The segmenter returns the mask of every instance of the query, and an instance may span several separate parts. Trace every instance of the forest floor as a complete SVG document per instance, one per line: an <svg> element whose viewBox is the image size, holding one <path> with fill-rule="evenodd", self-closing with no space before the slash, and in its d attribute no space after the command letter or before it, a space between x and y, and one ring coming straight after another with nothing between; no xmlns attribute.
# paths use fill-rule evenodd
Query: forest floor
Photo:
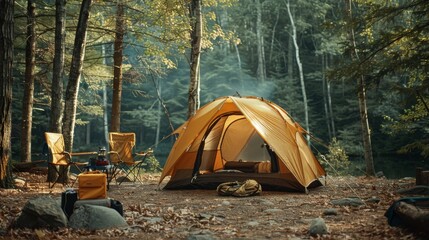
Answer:
<svg viewBox="0 0 429 240"><path fill-rule="evenodd" d="M219 196L215 190L180 190L174 191L158 190L159 174L144 174L145 184L130 183L112 184L107 196L123 203L124 215L129 227L121 229L114 229L95 231L78 230L67 228L53 230L43 229L34 230L9 228L10 223L18 217L22 208L29 199L45 195L60 197L64 189L60 184L49 190L46 180L46 176L27 173L20 173L17 175L26 180L24 186L14 189L0 189L0 239L195 239L312 239L308 232L311 221L321 216L328 227L328 233L319 238L324 239L419 239L420 237L405 229L390 227L384 214L391 204L401 197L394 192L399 189L414 186L414 179L389 180L384 178L346 177L328 177L325 186L310 190L308 194L300 193L264 191L258 196L240 198ZM344 206L340 207L331 205L332 200L346 197L358 197L364 200L376 198L380 200L356 207ZM338 215L323 215L324 210L336 208Z"/></svg>

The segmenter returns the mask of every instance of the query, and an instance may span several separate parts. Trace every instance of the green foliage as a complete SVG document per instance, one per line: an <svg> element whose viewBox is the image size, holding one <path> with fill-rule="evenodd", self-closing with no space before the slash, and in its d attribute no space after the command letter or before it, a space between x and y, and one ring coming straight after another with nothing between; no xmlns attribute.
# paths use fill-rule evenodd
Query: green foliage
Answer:
<svg viewBox="0 0 429 240"><path fill-rule="evenodd" d="M145 163L144 168L146 172L153 173L157 173L162 171L162 169L159 162L153 154L145 159Z"/></svg>
<svg viewBox="0 0 429 240"><path fill-rule="evenodd" d="M318 158L324 167L327 171L331 170L333 174L331 175L345 175L350 173L350 163L348 155L347 155L345 150L340 141L339 141L335 138L333 138L330 143L328 147L328 153L324 155L320 154L319 152L318 157Z"/></svg>
<svg viewBox="0 0 429 240"><path fill-rule="evenodd" d="M338 1L298 0L290 1L297 27L300 52L306 81L307 97L309 101L311 132L319 138L328 139L322 83L327 68L338 67L330 75L333 115L337 139L341 141L341 146L351 156L362 156L361 131L355 85L357 76L364 74L368 85L368 113L375 153L392 153L402 146L401 152L420 152L428 158L426 147L429 131L427 127L428 113L425 106L428 101L428 28L424 24L428 22L428 2L419 0L402 1L362 0L354 1L353 22L348 22L344 16L344 2ZM121 131L136 131L138 144L146 148L171 132L169 120L175 128L186 122L189 79L189 62L187 58L189 45L189 30L188 1L138 1L126 2L125 16L127 25L124 41L124 81L122 99ZM217 97L237 94L262 96L285 108L293 118L302 124L304 115L301 90L298 81L294 50L290 44L290 22L286 12L285 1L269 0L262 1L262 26L267 74L267 82L261 83L256 80L257 59L256 36L256 9L253 1L237 0L208 0L203 5L204 25L203 46L201 60L201 106ZM115 22L116 2L106 1L95 1L92 8L78 106L75 145L83 150L93 149L104 142L102 90L106 85L107 93L107 112L110 113L112 86L112 43L115 36ZM55 1L40 1L36 1L37 22L37 37L36 78L33 123L34 152L40 152L49 117L52 63L54 51ZM19 151L21 102L23 90L26 20L26 1L17 0L15 12L15 49L12 147L15 154ZM76 23L80 2L75 0L69 0L66 5L67 17L65 84L67 80ZM351 26L356 30L357 46L360 56L360 61L351 62L347 34ZM174 140L167 140L156 155L162 165ZM166 108L158 108L158 90ZM91 139L85 139L89 130Z"/></svg>

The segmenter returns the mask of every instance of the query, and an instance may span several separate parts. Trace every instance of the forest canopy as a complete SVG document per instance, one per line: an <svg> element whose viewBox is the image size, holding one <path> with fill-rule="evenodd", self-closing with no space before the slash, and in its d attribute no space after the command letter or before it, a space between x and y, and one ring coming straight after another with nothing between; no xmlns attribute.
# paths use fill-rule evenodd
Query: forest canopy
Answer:
<svg viewBox="0 0 429 240"><path fill-rule="evenodd" d="M281 0L231 0L213 1L202 1L202 33L199 84L201 106L221 96L234 95L263 97L278 104L320 141L313 143L315 151L323 153L329 150L323 146L333 141L341 146L349 156L362 160L364 153L358 101L358 79L362 79L366 87L367 115L375 164L380 156L401 154L427 160L429 156L429 97L429 2L425 0L353 1ZM114 43L117 32L117 9L120 4L123 8L123 46L122 69L123 76L120 131L137 133L137 149L153 148L162 166L175 138L166 138L187 119L190 58L190 16L188 12L189 1L140 1L93 1L89 15L86 40L86 49L79 86L73 149L96 149L100 146L105 146L106 118L110 118L113 96ZM56 1L34 0L34 29L35 33L34 64L34 95L32 115L31 153L35 156L43 152L43 133L49 130L51 107L53 65L55 52L55 29ZM18 162L20 157L21 124L24 114L22 103L25 96L25 83L27 66L26 57L28 16L27 1L15 0L15 25L12 118L12 160ZM65 6L66 15L63 89L67 86L72 60L72 55L81 1L69 0ZM349 41L352 33L354 41Z"/></svg>

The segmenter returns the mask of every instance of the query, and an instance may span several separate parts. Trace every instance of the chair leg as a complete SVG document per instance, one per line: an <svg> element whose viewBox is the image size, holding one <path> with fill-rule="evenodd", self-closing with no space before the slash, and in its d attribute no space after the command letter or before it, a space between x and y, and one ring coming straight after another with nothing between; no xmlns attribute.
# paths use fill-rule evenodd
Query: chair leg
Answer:
<svg viewBox="0 0 429 240"><path fill-rule="evenodd" d="M119 166L117 165L112 165L110 169L108 169L109 173L109 178L111 179L107 179L110 183L114 178L116 182L117 173L118 175L119 171L118 170Z"/></svg>
<svg viewBox="0 0 429 240"><path fill-rule="evenodd" d="M56 176L54 181L53 182L49 181L48 183L48 187L51 188L53 188L57 182L58 184L61 176L63 176L68 173L67 172L69 166L59 166L51 165L51 167L55 170ZM60 182L64 185L62 186L67 186L67 183L63 181L64 182ZM52 186L51 184L52 182Z"/></svg>
<svg viewBox="0 0 429 240"><path fill-rule="evenodd" d="M140 179L140 175L141 167L142 163L140 163L128 169L127 173L125 177L119 184L120 185L123 181L125 179L129 176L132 175L134 177L134 181L133 182L139 181L142 185L143 183L144 182ZM137 173L134 172L137 171Z"/></svg>

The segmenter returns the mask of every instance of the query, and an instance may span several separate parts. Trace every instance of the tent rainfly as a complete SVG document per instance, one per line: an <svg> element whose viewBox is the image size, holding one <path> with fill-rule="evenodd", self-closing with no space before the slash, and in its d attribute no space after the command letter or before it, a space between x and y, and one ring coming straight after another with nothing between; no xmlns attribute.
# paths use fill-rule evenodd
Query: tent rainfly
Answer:
<svg viewBox="0 0 429 240"><path fill-rule="evenodd" d="M287 112L279 106L262 98L252 97L239 97L229 96L219 98L207 104L198 110L196 114L174 132L178 137L166 161L159 184L168 176L171 177L163 189L183 189L198 188L215 189L220 183L232 181L243 181L247 179L253 179L259 182L264 190L305 191L309 188L320 186L319 178L327 174L313 154L304 137L305 130L289 116Z"/></svg>

